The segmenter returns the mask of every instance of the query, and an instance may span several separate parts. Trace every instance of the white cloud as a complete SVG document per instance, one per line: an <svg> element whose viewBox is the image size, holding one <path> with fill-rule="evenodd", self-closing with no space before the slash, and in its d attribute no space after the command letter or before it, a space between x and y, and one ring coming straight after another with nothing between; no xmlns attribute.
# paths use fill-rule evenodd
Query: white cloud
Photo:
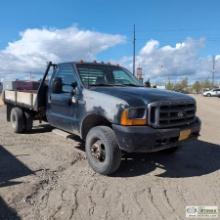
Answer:
<svg viewBox="0 0 220 220"><path fill-rule="evenodd" d="M20 39L16 41L8 43L7 47L0 51L0 78L18 77L25 76L30 72L35 73L41 73L45 68L47 61L59 62L66 61L71 61L83 59L92 60L96 58L97 54L119 44L125 42L125 37L121 35L115 35L80 29L79 27L75 26L63 29L52 29L48 28L36 29L28 29L21 33L20 34ZM199 55L200 51L205 45L205 39L197 39L187 38L185 41L176 43L175 45L165 45L161 46L159 41L153 39L148 41L140 50L137 54L137 65L142 66L145 74L145 79L149 78L153 80L167 80L169 78L177 80L186 76L190 79L204 79L211 78L212 56L202 57ZM128 55L119 60L121 64L126 66L130 69L132 69L132 57ZM216 55L216 77L220 72L220 55ZM115 60L113 56L111 60Z"/></svg>
<svg viewBox="0 0 220 220"><path fill-rule="evenodd" d="M145 79L149 78L152 80L161 80L163 81L169 78L177 80L181 78L186 77L193 80L200 79L204 79L211 78L212 59L210 56L206 57L201 57L199 54L200 50L205 46L205 39L200 39L196 40L191 38L187 38L184 42L176 43L175 47L170 45L160 46L159 41L155 40L149 40L139 52L137 55L137 59L136 63L142 67L145 75ZM132 61L131 57L124 57L121 61L121 63L127 65L132 70ZM220 54L216 58L216 73L220 73Z"/></svg>
<svg viewBox="0 0 220 220"><path fill-rule="evenodd" d="M155 40L151 40L149 41L148 41L142 49L141 48L140 55L142 55L142 56L150 54L158 48L159 44L159 42Z"/></svg>
<svg viewBox="0 0 220 220"><path fill-rule="evenodd" d="M120 35L114 35L91 31L89 30L82 30L75 26L63 29L49 29L45 28L41 29L28 29L21 33L20 34L20 39L14 42L10 42L5 49L0 51L0 73L1 75L5 74L9 76L20 73L25 72L39 72L39 70L43 70L45 66L47 61L59 62L66 61L85 59L90 60L95 58L97 54L109 48L121 43L125 42L125 37Z"/></svg>

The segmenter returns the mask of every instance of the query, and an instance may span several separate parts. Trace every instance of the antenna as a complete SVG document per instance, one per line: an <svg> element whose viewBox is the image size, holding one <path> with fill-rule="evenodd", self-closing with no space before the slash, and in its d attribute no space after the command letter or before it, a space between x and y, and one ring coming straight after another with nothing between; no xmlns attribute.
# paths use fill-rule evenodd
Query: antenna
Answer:
<svg viewBox="0 0 220 220"><path fill-rule="evenodd" d="M135 75L135 68L136 54L136 34L135 25L134 23L133 37L133 75Z"/></svg>

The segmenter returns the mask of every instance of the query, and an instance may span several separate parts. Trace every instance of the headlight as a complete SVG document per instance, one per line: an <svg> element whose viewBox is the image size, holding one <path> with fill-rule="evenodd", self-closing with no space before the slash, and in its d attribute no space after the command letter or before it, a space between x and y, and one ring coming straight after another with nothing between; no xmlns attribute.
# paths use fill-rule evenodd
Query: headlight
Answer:
<svg viewBox="0 0 220 220"><path fill-rule="evenodd" d="M146 109L144 108L128 108L130 109L126 109L122 112L121 119L121 125L127 126L136 125L146 125L147 123L146 113Z"/></svg>

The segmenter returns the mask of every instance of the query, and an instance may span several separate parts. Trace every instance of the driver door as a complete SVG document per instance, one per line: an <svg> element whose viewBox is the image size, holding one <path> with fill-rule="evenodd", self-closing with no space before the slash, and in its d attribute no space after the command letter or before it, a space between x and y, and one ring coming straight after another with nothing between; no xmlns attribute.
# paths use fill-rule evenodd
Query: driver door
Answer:
<svg viewBox="0 0 220 220"><path fill-rule="evenodd" d="M74 89L72 85L73 82L76 82L76 78L74 70L72 64L60 64L57 69L50 84L48 103L47 116L49 123L56 127L66 131L73 132L76 128L76 121L78 109L78 104L72 102L72 99L75 94L74 93ZM53 84L56 78L60 78L62 82L61 86L61 90L59 93L55 93L52 88L53 88Z"/></svg>

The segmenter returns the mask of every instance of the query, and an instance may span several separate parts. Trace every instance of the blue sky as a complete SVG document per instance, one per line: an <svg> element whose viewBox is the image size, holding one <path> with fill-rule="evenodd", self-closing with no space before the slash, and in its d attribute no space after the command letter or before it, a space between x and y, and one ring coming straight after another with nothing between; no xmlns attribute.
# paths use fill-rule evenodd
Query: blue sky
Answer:
<svg viewBox="0 0 220 220"><path fill-rule="evenodd" d="M77 0L73 1L69 0L49 0L45 1L41 0L36 1L20 0L18 1L6 0L1 2L0 15L0 50L4 50L7 46L9 42L14 42L20 39L19 32L35 28L41 29L43 27L61 29L77 25L78 28L108 34L119 34L126 37L126 41L111 48L100 52L96 57L105 60L118 60L132 55L132 43L131 45L133 24L136 23L137 45L137 52L142 49L147 42L152 39L159 41L161 47L168 45L175 47L175 43L183 42L189 37L197 40L201 38L205 38L204 46L198 49L199 57L207 57L213 54L220 54L219 50L220 46L220 15L219 11L220 5L220 1L214 0L209 1L207 0L147 0L134 1L116 0L109 1L99 0Z"/></svg>

